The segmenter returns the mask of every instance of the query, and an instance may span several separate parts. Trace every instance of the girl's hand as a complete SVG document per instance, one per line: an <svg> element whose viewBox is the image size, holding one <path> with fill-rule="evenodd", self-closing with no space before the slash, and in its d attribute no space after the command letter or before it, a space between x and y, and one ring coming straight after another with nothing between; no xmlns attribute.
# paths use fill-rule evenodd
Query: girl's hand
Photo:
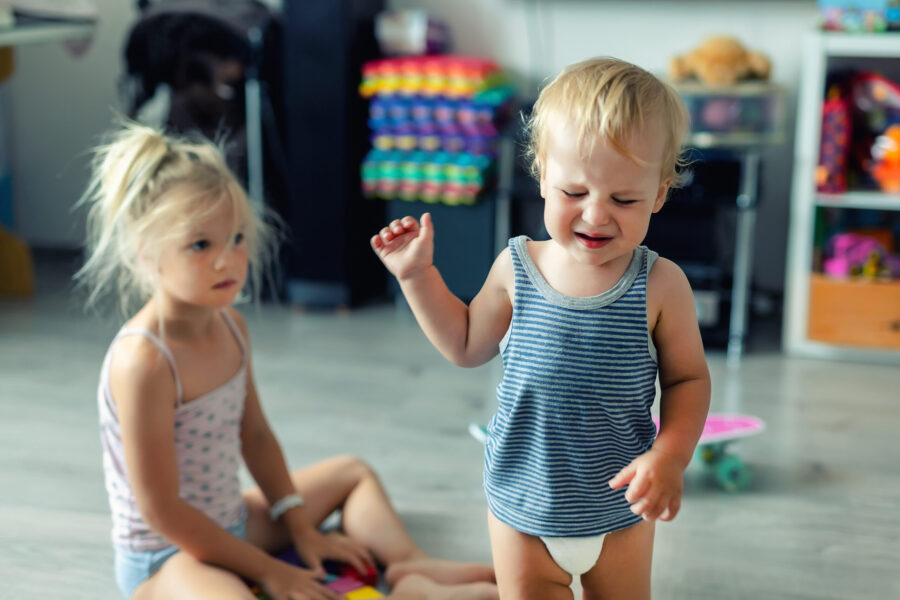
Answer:
<svg viewBox="0 0 900 600"><path fill-rule="evenodd" d="M259 584L269 600L339 600L342 596L327 588L321 583L317 581L314 573L306 569L299 568L276 559L272 559L270 567Z"/></svg>
<svg viewBox="0 0 900 600"><path fill-rule="evenodd" d="M293 536L294 545L300 558L317 576L322 577L326 574L322 565L322 560L329 559L349 564L363 574L375 563L369 551L362 544L342 534L335 532L324 534L313 528L309 528Z"/></svg>
<svg viewBox="0 0 900 600"><path fill-rule="evenodd" d="M648 452L636 458L609 481L610 488L617 489L629 485L624 497L631 505L631 511L647 520L659 519L663 521L673 520L680 508L683 485L683 466L677 458L664 452L652 448Z"/></svg>
<svg viewBox="0 0 900 600"><path fill-rule="evenodd" d="M421 218L421 223L409 216L393 221L370 240L371 246L390 272L399 280L409 279L424 271L433 264L434 231L430 213L424 213Z"/></svg>

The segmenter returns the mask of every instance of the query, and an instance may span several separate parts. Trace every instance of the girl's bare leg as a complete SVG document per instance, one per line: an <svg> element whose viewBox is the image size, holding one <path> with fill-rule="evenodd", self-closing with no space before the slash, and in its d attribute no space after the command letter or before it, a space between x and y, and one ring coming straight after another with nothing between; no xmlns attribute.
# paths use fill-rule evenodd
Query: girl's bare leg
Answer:
<svg viewBox="0 0 900 600"><path fill-rule="evenodd" d="M552 558L540 538L522 533L500 522L489 511L488 518L491 544L498 588L503 598L522 600L573 600L573 595L570 588L572 580L571 575L558 566Z"/></svg>
<svg viewBox="0 0 900 600"><path fill-rule="evenodd" d="M256 600L246 584L236 575L228 571L201 562L185 552L178 552L166 561L158 571L136 588L131 600L195 600L199 598L215 598L223 600Z"/></svg>
<svg viewBox="0 0 900 600"><path fill-rule="evenodd" d="M625 529L609 533L604 540L603 549L595 566L581 577L585 600L651 600L651 569L655 524L651 521L642 521Z"/></svg>
<svg viewBox="0 0 900 600"><path fill-rule="evenodd" d="M390 501L376 474L361 460L351 455L328 459L291 474L294 486L305 500L307 513L314 523L319 524L336 509L342 508L342 526L345 534L363 544L386 569L386 580L392 586L410 574L420 574L439 584L457 584L493 580L493 567L479 563L462 563L433 558L415 543ZM271 552L287 546L290 542L286 532L268 517L268 504L258 487L244 493L248 508L247 536L249 541Z"/></svg>

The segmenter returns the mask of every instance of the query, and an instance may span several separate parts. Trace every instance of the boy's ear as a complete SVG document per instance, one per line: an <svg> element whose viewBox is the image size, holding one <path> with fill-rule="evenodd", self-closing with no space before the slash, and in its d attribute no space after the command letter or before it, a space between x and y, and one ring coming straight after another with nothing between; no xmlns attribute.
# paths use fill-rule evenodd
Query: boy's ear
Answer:
<svg viewBox="0 0 900 600"><path fill-rule="evenodd" d="M546 192L546 178L542 168L540 176L540 196L545 200L547 195Z"/></svg>
<svg viewBox="0 0 900 600"><path fill-rule="evenodd" d="M657 196L654 202L652 213L656 213L662 208L666 201L669 188L671 184L671 179L669 179L660 184Z"/></svg>

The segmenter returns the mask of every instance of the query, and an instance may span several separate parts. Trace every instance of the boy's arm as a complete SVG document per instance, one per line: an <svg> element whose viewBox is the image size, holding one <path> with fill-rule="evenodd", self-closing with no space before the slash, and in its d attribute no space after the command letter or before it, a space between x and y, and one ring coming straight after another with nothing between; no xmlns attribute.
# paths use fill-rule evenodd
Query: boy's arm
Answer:
<svg viewBox="0 0 900 600"><path fill-rule="evenodd" d="M651 274L647 289L656 288L661 292L652 298L653 303L658 303L658 317L652 334L657 349L661 392L660 405L660 430L653 447L678 458L685 468L690 461L704 426L709 407L711 390L710 378L696 315L696 306L689 282L679 267L667 259L659 258Z"/></svg>
<svg viewBox="0 0 900 600"><path fill-rule="evenodd" d="M501 252L495 261L480 291L468 306L449 290L432 261L434 231L430 215L426 212L419 223L410 216L394 222L371 240L373 248L388 268L396 277L412 311L427 337L446 358L458 366L473 367L486 363L497 354L499 343L508 328L512 312L510 297L513 284L513 268L508 248Z"/></svg>
<svg viewBox="0 0 900 600"><path fill-rule="evenodd" d="M657 350L660 387L660 430L650 451L634 460L610 481L611 487L618 488L628 484L626 498L632 505L632 511L649 519L672 520L679 510L684 470L690 461L704 425L710 402L710 381L698 325L692 291L686 277L679 267L667 259L659 258L649 276L647 299L652 335Z"/></svg>

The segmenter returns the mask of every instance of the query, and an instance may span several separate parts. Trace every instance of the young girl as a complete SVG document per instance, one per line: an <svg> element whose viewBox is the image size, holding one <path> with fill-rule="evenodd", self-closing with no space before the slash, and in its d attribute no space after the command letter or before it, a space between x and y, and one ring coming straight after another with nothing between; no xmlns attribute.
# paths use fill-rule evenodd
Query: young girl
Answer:
<svg viewBox="0 0 900 600"><path fill-rule="evenodd" d="M92 300L114 288L126 306L133 297L145 302L114 338L103 364L98 395L106 486L112 512L116 580L126 599L253 599L247 581L257 583L271 600L338 598L320 583L323 558L344 561L363 571L375 562L385 565L397 598L492 598L497 596L490 565L456 563L429 558L409 536L374 473L356 457L338 457L289 474L281 449L263 414L253 380L247 328L241 315L231 307L250 275L256 279L272 247L272 232L254 211L214 145L171 139L151 129L129 124L97 152L92 183L84 199L89 205L89 259L77 276L91 288ZM301 569L272 558L268 553L292 544L310 569ZM316 528L331 512L342 508L342 533L323 534ZM237 470L242 459L260 487L240 493Z"/></svg>
<svg viewBox="0 0 900 600"><path fill-rule="evenodd" d="M533 166L545 203L544 219L549 241L514 238L494 263L480 292L468 306L451 294L432 263L434 229L430 215L393 221L370 240L375 251L395 277L429 340L451 361L462 366L480 366L500 352L505 370L497 389L498 411L488 425L484 479L495 568L502 598L569 599L572 576L580 576L586 598L649 599L654 521L674 519L680 507L682 476L701 433L709 403L710 385L690 285L679 267L642 246L651 215L663 207L669 187L678 183L679 148L687 127L686 111L675 91L644 70L616 59L596 59L569 66L540 93L529 126ZM658 437L650 413L659 374L661 425Z"/></svg>

